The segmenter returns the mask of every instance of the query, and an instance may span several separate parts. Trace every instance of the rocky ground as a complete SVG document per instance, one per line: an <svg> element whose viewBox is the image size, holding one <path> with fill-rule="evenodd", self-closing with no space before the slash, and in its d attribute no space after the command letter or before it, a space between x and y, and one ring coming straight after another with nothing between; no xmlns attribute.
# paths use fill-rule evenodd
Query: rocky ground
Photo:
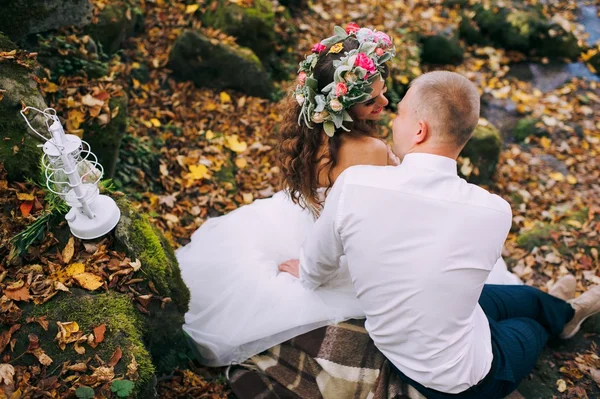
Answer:
<svg viewBox="0 0 600 399"><path fill-rule="evenodd" d="M477 83L482 95L482 118L475 137L460 159L460 172L471 181L482 184L512 202L513 226L504 254L510 268L527 283L545 290L567 272L577 275L579 292L600 281L598 252L600 175L600 93L596 72L600 70L598 2L559 1L334 1L322 2L246 0L235 1L93 0L93 7L56 0L42 9L21 0L0 12L0 93L0 158L4 163L0 177L0 284L3 294L0 300L0 397L101 397L152 397L157 386L161 397L226 397L228 392L218 371L196 367L179 330L188 300L173 253L207 219L277 192L280 175L274 159L280 113L276 101L285 95L297 64L316 42L330 35L333 27L352 21L388 32L399 49L388 85L392 105L400 99L411 79L426 71L441 68L459 71ZM18 113L21 104L56 107L67 131L89 141L113 182L103 189L118 200L124 216L119 229L103 241L88 243L70 238L59 201L38 185L39 152ZM526 398L591 398L600 396L600 319L586 323L583 333L568 343L552 342L532 375L519 389ZM381 122L381 137L389 140L392 106Z"/></svg>

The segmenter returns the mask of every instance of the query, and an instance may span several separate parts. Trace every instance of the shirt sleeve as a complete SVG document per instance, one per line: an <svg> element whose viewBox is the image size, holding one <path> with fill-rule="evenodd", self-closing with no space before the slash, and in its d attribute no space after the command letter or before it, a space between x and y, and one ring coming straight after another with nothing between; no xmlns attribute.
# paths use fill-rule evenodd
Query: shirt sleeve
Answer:
<svg viewBox="0 0 600 399"><path fill-rule="evenodd" d="M326 199L323 211L305 240L301 249L300 258L299 277L303 286L309 290L313 290L334 278L338 274L340 257L343 255L343 247L338 227L343 201L344 179L344 173L341 174L334 185Z"/></svg>

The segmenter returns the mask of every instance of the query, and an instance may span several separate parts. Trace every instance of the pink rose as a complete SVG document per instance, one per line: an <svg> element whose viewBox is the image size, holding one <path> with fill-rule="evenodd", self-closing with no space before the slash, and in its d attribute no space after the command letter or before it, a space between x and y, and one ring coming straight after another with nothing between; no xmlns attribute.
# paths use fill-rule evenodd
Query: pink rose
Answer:
<svg viewBox="0 0 600 399"><path fill-rule="evenodd" d="M357 32L360 28L358 24L354 23L349 23L348 25L347 23L345 30L347 34L354 33L352 32Z"/></svg>
<svg viewBox="0 0 600 399"><path fill-rule="evenodd" d="M335 90L336 97L339 97L347 94L348 90L347 86L342 82L338 83L337 84Z"/></svg>
<svg viewBox="0 0 600 399"><path fill-rule="evenodd" d="M382 32L376 31L378 32L374 32L374 41L377 42L381 42L385 43L386 46L391 46L392 44L392 42L389 36L386 34Z"/></svg>
<svg viewBox="0 0 600 399"><path fill-rule="evenodd" d="M298 84L302 86L304 86L306 81L307 76L305 72L300 72L298 75L297 80Z"/></svg>
<svg viewBox="0 0 600 399"><path fill-rule="evenodd" d="M356 58L355 62L355 66L361 67L367 71L367 75L376 71L376 68L373 61L364 53L359 53Z"/></svg>
<svg viewBox="0 0 600 399"><path fill-rule="evenodd" d="M318 54L320 53L327 48L326 46L320 43L316 43L312 48L312 53L316 53Z"/></svg>
<svg viewBox="0 0 600 399"><path fill-rule="evenodd" d="M377 55L377 56L381 57L385 52L382 48L376 48L375 52Z"/></svg>

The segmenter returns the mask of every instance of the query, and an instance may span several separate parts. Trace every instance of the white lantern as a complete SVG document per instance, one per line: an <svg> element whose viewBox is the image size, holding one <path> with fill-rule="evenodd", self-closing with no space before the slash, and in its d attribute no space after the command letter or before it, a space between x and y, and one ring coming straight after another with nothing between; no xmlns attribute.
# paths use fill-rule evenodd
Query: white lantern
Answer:
<svg viewBox="0 0 600 399"><path fill-rule="evenodd" d="M116 225L120 218L120 211L113 199L107 196L99 194L98 183L103 175L103 166L99 164L96 156L90 150L90 145L73 134L66 134L54 109L48 108L42 111L32 107L26 107L21 112L30 129L45 141L42 147L44 154L42 161L48 189L61 197L71 208L65 216L73 235L81 239L95 239L111 231ZM26 114L28 110L40 113L45 119L46 127L50 133L50 137L44 136L33 128Z"/></svg>

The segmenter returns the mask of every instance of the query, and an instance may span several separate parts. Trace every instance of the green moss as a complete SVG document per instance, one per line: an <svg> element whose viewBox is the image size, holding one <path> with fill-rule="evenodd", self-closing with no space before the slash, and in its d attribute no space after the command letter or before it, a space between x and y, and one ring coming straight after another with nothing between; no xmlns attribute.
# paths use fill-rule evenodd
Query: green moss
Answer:
<svg viewBox="0 0 600 399"><path fill-rule="evenodd" d="M126 375L128 365L134 356L138 366L139 378L136 382L136 398L146 398L156 384L153 380L155 371L150 355L144 346L142 338L145 326L139 314L134 308L128 296L114 292L92 295L80 289L72 289L72 294L62 293L43 305L27 305L23 308L25 317L34 317L45 316L49 322L49 328L46 332L36 323L25 324L15 337L18 341L14 352L19 354L26 350L28 342L27 336L32 333L38 336L41 347L54 362L47 370L60 373L60 367L55 367L65 362L82 362L96 355L107 362L117 348L121 348L123 355L122 359L115 367L115 375ZM102 324L107 326L104 340L95 349L85 344L81 345L86 349L86 354L80 355L73 350L73 344L69 344L65 350L61 350L54 339L58 331L57 322L76 322L84 334L92 333L94 328ZM19 359L22 365L34 364L38 361L30 354Z"/></svg>
<svg viewBox="0 0 600 399"><path fill-rule="evenodd" d="M472 44L485 45L489 44L489 41L481 31L478 25L470 18L462 14L461 20L459 24L459 36L467 42L467 43Z"/></svg>
<svg viewBox="0 0 600 399"><path fill-rule="evenodd" d="M115 118L111 119L108 124L102 126L98 124L97 120L94 120L90 123L83 125L84 132L83 139L91 145L91 150L98 158L98 160L104 168L104 178L112 178L115 172L121 143L123 137L127 129L127 96L110 98L109 105L111 112L117 107L119 107L119 111Z"/></svg>
<svg viewBox="0 0 600 399"><path fill-rule="evenodd" d="M493 125L489 124L488 126L477 126L471 138L461 153L461 157L469 158L472 164L478 171L478 173L474 173L469 176L469 181L476 183L488 183L493 177L502 147L502 140L499 131Z"/></svg>
<svg viewBox="0 0 600 399"><path fill-rule="evenodd" d="M5 90L4 97L0 103L0 158L8 173L8 179L21 181L28 177L38 178L39 162L42 152L37 146L38 142L27 133L32 133L20 113L21 107L21 100L27 105L43 110L46 106L34 80L30 78L28 70L16 64L6 62L0 65L0 87ZM36 129L41 126L35 124Z"/></svg>
<svg viewBox="0 0 600 399"><path fill-rule="evenodd" d="M545 245L556 246L552 238L553 234L576 229L578 225L583 224L588 218L588 210L585 208L569 214L559 222L550 224L546 223L539 223L532 228L522 233L518 236L516 241L519 246L529 251L536 247ZM561 254L566 255L573 252L573 250L589 248L590 243L585 239L578 242L576 246L572 248L561 243L557 248Z"/></svg>
<svg viewBox="0 0 600 399"><path fill-rule="evenodd" d="M438 35L428 36L422 39L422 50L421 59L424 63L444 65L455 64L459 64L463 61L464 51L459 42L455 37L448 37L439 33Z"/></svg>
<svg viewBox="0 0 600 399"><path fill-rule="evenodd" d="M17 48L16 44L12 42L12 40L6 35L2 32L0 30L0 51L9 51L13 50Z"/></svg>
<svg viewBox="0 0 600 399"><path fill-rule="evenodd" d="M170 297L177 306L181 313L185 313L188 309L190 296L189 290L183 281L177 261L172 248L162 234L151 224L146 215L139 213L126 200L122 199L117 201L122 213L121 220L117 226L115 234L118 242L132 259L140 259L143 268L137 273L142 273L151 281L162 295Z"/></svg>
<svg viewBox="0 0 600 399"><path fill-rule="evenodd" d="M208 38L196 31L186 31L176 40L169 56L169 66L180 79L191 80L198 86L218 89L229 88L241 91L247 94L260 97L271 98L274 92L274 86L271 78L260 62L257 56L253 54L251 50L237 46L214 43Z"/></svg>
<svg viewBox="0 0 600 399"><path fill-rule="evenodd" d="M548 134L542 127L538 127L539 123L539 119L533 118L525 118L520 120L519 120L514 130L514 137L517 142L522 142L530 136L538 136L538 137Z"/></svg>
<svg viewBox="0 0 600 399"><path fill-rule="evenodd" d="M229 158L226 163L222 166L220 170L214 173L214 179L224 186L228 192L232 192L237 190L236 172L236 168L232 161Z"/></svg>
<svg viewBox="0 0 600 399"><path fill-rule="evenodd" d="M557 231L557 227L555 226L544 224L539 224L533 228L523 233L518 236L516 241L519 246L524 248L528 250L545 245L551 242L551 233Z"/></svg>
<svg viewBox="0 0 600 399"><path fill-rule="evenodd" d="M579 45L578 40L572 32L566 32L559 24L551 24L539 30L539 34L532 40L532 48L536 55L550 57L567 58L573 60L577 59L581 55L582 49ZM549 31L554 31L554 35L550 35Z"/></svg>
<svg viewBox="0 0 600 399"><path fill-rule="evenodd" d="M237 38L237 42L242 46L250 48L261 58L273 52L275 40L274 19L275 15L273 11L271 2L267 0L254 0L252 6L240 6L232 3L226 0L216 0L219 4L213 11L209 10L203 14L202 19L206 25L219 29L228 34Z"/></svg>

